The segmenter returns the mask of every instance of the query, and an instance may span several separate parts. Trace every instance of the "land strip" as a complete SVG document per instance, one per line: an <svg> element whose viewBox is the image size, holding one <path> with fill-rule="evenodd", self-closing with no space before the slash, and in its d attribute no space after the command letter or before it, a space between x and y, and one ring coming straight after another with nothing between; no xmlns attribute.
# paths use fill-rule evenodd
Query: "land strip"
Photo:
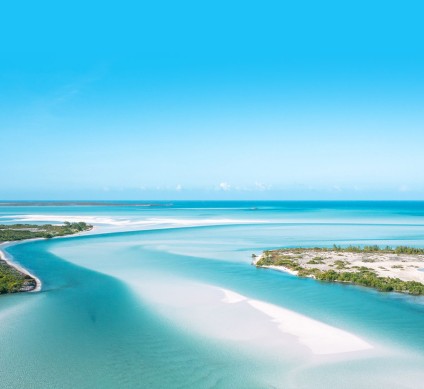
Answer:
<svg viewBox="0 0 424 389"><path fill-rule="evenodd" d="M85 231L91 230L93 226L83 222L72 223L66 222L61 225L44 224L40 225L26 224L0 225L0 244L8 242L32 239L39 239L43 238L47 239L64 236L73 235ZM34 276L18 265L7 259L4 253L0 251L0 294L33 291L39 289L41 282Z"/></svg>
<svg viewBox="0 0 424 389"><path fill-rule="evenodd" d="M373 288L385 292L392 291L417 295L424 295L424 249L402 246L394 248L390 247L367 246L363 247L355 246L341 247L335 245L331 248L290 248L264 251L262 255L258 257L254 256L253 264L258 267L262 267L286 271L301 277L310 277L321 281L350 283Z"/></svg>

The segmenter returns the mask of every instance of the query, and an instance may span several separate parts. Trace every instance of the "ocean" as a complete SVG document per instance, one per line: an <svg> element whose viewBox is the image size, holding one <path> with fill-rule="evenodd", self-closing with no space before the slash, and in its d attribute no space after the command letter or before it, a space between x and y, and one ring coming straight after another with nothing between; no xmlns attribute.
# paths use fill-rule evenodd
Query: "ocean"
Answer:
<svg viewBox="0 0 424 389"><path fill-rule="evenodd" d="M424 248L424 202L352 202L252 201L240 202L157 201L151 202L48 203L36 202L0 204L0 223L42 223L81 220L94 224L96 229L85 235L7 245L3 250L9 257L39 277L43 284L41 292L0 296L0 388L253 388L316 389L332 387L339 389L422 388L424 379L424 298L392 293L382 293L358 286L324 283L252 266L252 254L260 254L263 250L283 247L349 245L407 245Z"/></svg>

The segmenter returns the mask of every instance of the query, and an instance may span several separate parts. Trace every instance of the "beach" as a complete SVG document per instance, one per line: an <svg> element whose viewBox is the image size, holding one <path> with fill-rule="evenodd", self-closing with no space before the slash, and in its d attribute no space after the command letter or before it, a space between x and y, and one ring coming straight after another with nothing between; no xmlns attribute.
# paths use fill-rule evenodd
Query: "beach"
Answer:
<svg viewBox="0 0 424 389"><path fill-rule="evenodd" d="M5 263L11 267L12 267L22 274L31 277L35 282L35 286L33 289L27 290L23 290L26 292L36 292L41 291L42 287L42 283L40 279L36 276L20 265L12 260L11 258L7 256L5 252L1 249L10 244L10 242L2 242L4 243L0 243L0 260L5 262Z"/></svg>
<svg viewBox="0 0 424 389"><path fill-rule="evenodd" d="M40 279L25 268L16 262L8 256L4 250L4 248L13 245L21 244L45 239L47 238L32 238L28 239L23 239L12 241L5 241L0 243L0 260L4 262L8 266L14 269L23 275L29 276L34 282L35 286L30 285L26 285L18 292L37 292L41 291L42 287L42 283ZM95 229L92 225L90 228L85 231L80 231L80 232L67 235L52 237L48 239L64 238L74 236L82 235L82 234L91 232Z"/></svg>

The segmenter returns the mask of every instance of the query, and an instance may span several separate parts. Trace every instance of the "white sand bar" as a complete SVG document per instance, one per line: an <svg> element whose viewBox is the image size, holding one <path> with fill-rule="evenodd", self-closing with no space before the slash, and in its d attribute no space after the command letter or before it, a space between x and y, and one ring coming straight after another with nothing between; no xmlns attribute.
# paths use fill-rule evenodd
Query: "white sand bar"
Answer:
<svg viewBox="0 0 424 389"><path fill-rule="evenodd" d="M298 338L299 342L310 349L315 354L335 354L366 350L374 348L370 344L357 336L348 332L323 323L292 311L272 304L252 299L246 297L226 289L220 289L224 292L225 298L221 301L231 304L245 303L269 317L278 327L282 332L292 335Z"/></svg>

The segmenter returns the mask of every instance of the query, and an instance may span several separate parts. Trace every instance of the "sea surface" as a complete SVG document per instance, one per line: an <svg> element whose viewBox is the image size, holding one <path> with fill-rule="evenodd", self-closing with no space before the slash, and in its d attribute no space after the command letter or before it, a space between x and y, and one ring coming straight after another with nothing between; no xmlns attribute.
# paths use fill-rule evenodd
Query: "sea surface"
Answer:
<svg viewBox="0 0 424 389"><path fill-rule="evenodd" d="M267 249L302 246L306 247L359 244L424 246L424 202L167 202L44 203L36 202L0 204L0 223L40 223L82 220L95 224L95 229L86 235L5 245L1 247L8 256L40 278L43 284L41 292L0 296L0 388L60 389L65 388L189 388L379 389L424 388L424 298L392 293L382 293L357 286L323 283L252 266L252 255Z"/></svg>

